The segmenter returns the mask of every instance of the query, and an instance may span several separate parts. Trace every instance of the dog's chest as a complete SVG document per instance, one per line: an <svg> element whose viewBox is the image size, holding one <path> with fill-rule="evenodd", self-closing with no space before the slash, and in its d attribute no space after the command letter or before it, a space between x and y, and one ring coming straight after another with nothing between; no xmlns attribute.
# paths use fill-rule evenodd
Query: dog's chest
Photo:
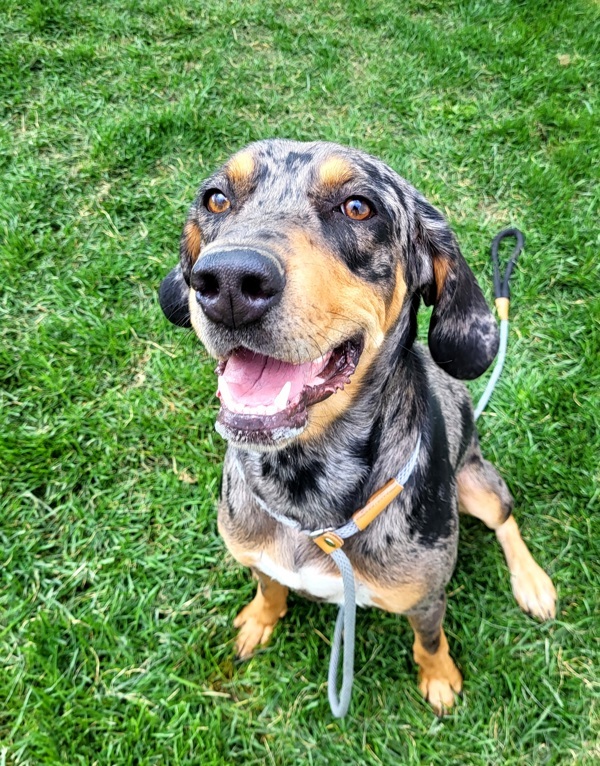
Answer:
<svg viewBox="0 0 600 766"><path fill-rule="evenodd" d="M256 524L260 517L255 508L249 513L240 508L234 519L223 502L219 509L219 530L230 552L237 561L278 582L303 596L320 601L342 605L344 601L343 581L334 562L311 540L299 531L275 523L268 517ZM396 567L386 567L384 572L376 559L355 556L349 545L347 553L353 565L357 606L371 606L395 613L404 613L420 601L430 588L432 572L436 572L436 559L421 560L417 551L412 551L409 561L399 556ZM361 534L370 534L367 529Z"/></svg>
<svg viewBox="0 0 600 766"><path fill-rule="evenodd" d="M338 604L343 604L344 600L343 582L341 576L329 573L317 562L310 562L298 568L294 568L280 560L273 559L267 553L263 552L258 555L254 567L271 578L295 591L318 600ZM367 584L356 576L356 603L360 606L374 606L373 593Z"/></svg>
<svg viewBox="0 0 600 766"><path fill-rule="evenodd" d="M294 530L277 528L274 535L266 537L242 535L239 529L231 526L228 512L221 506L219 516L219 531L225 542L229 551L239 563L252 568L302 595L330 603L342 604L344 600L343 581L335 566L315 544ZM363 606L375 606L373 589L360 575L355 568L355 585L357 604Z"/></svg>

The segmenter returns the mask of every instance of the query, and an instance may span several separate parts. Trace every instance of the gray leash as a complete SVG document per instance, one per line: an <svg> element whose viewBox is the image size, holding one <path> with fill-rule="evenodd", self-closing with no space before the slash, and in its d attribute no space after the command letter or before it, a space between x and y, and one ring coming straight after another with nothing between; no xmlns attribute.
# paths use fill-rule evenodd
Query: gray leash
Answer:
<svg viewBox="0 0 600 766"><path fill-rule="evenodd" d="M491 258L493 262L495 303L500 320L500 341L497 359L493 372L475 410L474 419L477 420L485 408L501 374L506 357L509 325L510 285L510 280L514 266L525 242L524 235L518 229L512 228L501 231L494 239L491 248ZM508 260L504 274L502 279L500 272L499 255L500 243L508 237L514 237L516 241L514 249Z"/></svg>
<svg viewBox="0 0 600 766"><path fill-rule="evenodd" d="M328 674L328 696L330 707L334 716L340 718L346 715L350 704L354 675L355 624L356 616L355 578L351 563L343 550L339 549L333 551L330 555L336 564L342 576L344 593L344 604L340 606L336 620L332 644ZM342 686L338 697L337 686L337 679L340 659L342 640L343 645Z"/></svg>

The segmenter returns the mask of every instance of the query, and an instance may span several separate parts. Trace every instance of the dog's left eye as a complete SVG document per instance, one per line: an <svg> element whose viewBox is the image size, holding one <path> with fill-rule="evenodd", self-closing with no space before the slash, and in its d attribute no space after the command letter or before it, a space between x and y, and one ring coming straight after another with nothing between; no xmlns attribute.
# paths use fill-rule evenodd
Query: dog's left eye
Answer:
<svg viewBox="0 0 600 766"><path fill-rule="evenodd" d="M374 210L370 202L364 198L359 196L347 198L341 206L341 212L350 219L358 221L366 220L374 215Z"/></svg>
<svg viewBox="0 0 600 766"><path fill-rule="evenodd" d="M205 206L211 213L218 214L225 212L231 207L230 201L220 190L214 189L206 193L204 201Z"/></svg>

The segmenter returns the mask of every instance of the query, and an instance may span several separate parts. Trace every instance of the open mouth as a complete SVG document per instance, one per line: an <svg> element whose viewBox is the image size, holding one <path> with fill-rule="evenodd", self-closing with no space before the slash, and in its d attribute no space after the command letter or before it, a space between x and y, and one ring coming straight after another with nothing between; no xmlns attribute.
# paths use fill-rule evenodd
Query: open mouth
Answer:
<svg viewBox="0 0 600 766"><path fill-rule="evenodd" d="M348 340L316 360L301 364L292 364L242 348L235 349L227 359L220 362L217 368L218 382L217 395L222 403L216 425L217 430L224 438L243 443L268 446L299 435L306 425L308 418L308 407L324 400L346 385L357 366L362 350L362 339Z"/></svg>

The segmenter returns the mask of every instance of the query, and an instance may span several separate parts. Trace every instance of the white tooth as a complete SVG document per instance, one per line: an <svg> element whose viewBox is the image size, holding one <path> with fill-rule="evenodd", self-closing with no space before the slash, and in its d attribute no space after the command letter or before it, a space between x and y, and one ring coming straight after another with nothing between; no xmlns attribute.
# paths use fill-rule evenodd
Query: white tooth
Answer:
<svg viewBox="0 0 600 766"><path fill-rule="evenodd" d="M286 407L291 389L291 381L287 381L282 388L280 392L277 396L275 400L273 405L276 411L281 411Z"/></svg>
<svg viewBox="0 0 600 766"><path fill-rule="evenodd" d="M223 376L220 376L218 383L218 389L217 393L220 394L220 398L223 403L230 409L232 409L233 398L227 382Z"/></svg>
<svg viewBox="0 0 600 766"><path fill-rule="evenodd" d="M318 358L315 362L314 360L312 369L318 373L323 371L332 355L332 351L330 351Z"/></svg>

